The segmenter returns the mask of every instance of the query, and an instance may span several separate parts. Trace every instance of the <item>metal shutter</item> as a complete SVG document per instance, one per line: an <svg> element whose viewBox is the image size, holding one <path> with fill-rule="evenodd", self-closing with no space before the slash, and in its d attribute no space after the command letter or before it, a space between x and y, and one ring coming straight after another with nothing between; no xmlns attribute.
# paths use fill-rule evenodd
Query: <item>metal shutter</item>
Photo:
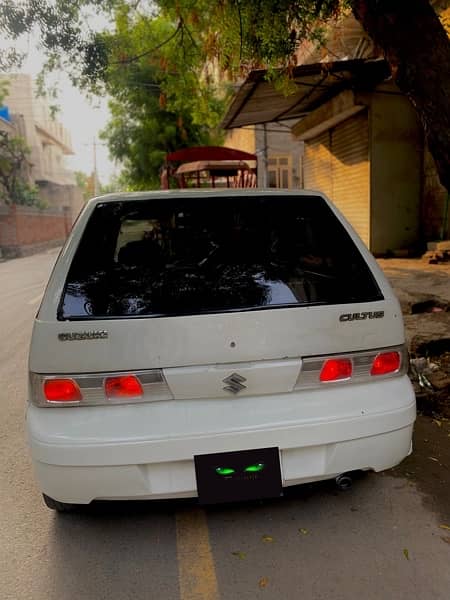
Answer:
<svg viewBox="0 0 450 600"><path fill-rule="evenodd" d="M370 243L370 210L368 144L368 124L367 113L360 113L337 125L333 128L306 142L303 166L304 184L305 189L314 189L324 192L342 212L356 230L368 247Z"/></svg>
<svg viewBox="0 0 450 600"><path fill-rule="evenodd" d="M352 225L368 247L370 243L370 218L369 185L368 136L368 124L366 112L348 119L331 130L332 168L332 190L331 199Z"/></svg>
<svg viewBox="0 0 450 600"><path fill-rule="evenodd" d="M332 157L330 151L330 131L328 130L320 135L306 142L303 160L303 180L305 189L316 190L321 191L331 198L332 196Z"/></svg>

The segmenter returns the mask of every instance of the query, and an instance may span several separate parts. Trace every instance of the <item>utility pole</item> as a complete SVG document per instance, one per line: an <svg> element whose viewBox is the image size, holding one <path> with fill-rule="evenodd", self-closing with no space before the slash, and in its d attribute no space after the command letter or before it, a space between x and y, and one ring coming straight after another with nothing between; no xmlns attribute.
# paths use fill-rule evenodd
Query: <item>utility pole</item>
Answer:
<svg viewBox="0 0 450 600"><path fill-rule="evenodd" d="M263 175L263 188L267 189L268 185L268 148L267 131L267 127L265 122L263 125L263 138L264 142L263 151L263 162L264 166Z"/></svg>
<svg viewBox="0 0 450 600"><path fill-rule="evenodd" d="M97 149L96 151L97 145L96 138L94 135L93 140L93 178L94 196L97 196L99 193L98 185L97 164Z"/></svg>
<svg viewBox="0 0 450 600"><path fill-rule="evenodd" d="M268 148L267 129L266 124L261 125L263 126L255 125L255 152L258 158L257 163L257 187L262 188L268 188Z"/></svg>

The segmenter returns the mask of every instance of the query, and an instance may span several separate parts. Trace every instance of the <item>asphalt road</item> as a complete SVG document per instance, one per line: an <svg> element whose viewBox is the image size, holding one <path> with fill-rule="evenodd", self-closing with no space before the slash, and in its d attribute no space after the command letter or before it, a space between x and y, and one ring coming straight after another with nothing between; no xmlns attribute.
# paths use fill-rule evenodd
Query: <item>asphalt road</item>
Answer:
<svg viewBox="0 0 450 600"><path fill-rule="evenodd" d="M277 600L432 599L450 599L450 531L441 525L450 526L448 447L450 443L449 422L420 421L418 460L411 456L402 467L388 474L371 474L357 481L350 492L339 493L329 483L297 488L280 500L201 509L194 502L101 504L74 515L59 516L45 508L33 479L24 436L27 354L32 320L56 255L52 252L0 264L0 600L161 600L240 600L264 598ZM440 436L440 445L433 446L435 433Z"/></svg>

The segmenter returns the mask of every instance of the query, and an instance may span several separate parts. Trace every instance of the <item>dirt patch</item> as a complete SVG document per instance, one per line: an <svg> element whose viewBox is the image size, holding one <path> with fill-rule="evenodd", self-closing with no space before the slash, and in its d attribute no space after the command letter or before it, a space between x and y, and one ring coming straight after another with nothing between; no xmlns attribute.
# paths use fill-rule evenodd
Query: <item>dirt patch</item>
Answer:
<svg viewBox="0 0 450 600"><path fill-rule="evenodd" d="M444 338L419 345L411 355L410 370L409 374L415 389L418 409L424 414L430 416L437 414L450 419L450 338Z"/></svg>
<svg viewBox="0 0 450 600"><path fill-rule="evenodd" d="M437 265L430 265L427 261L420 259L378 259L378 263L394 287L413 294L431 294L450 302L450 288L449 284L450 270L450 263L446 263Z"/></svg>
<svg viewBox="0 0 450 600"><path fill-rule="evenodd" d="M432 510L438 514L442 524L450 526L450 420L430 417L419 415L415 425L413 444L413 453L399 465L386 473L410 480L424 496L424 501ZM441 532L444 537L449 535L448 529Z"/></svg>
<svg viewBox="0 0 450 600"><path fill-rule="evenodd" d="M450 526L450 385L450 315L450 263L434 265L419 259L394 259L378 261L390 282L401 304L405 325L406 338L412 358L422 361L422 373L424 377L420 383L416 372L410 374L415 387L419 413L415 426L413 442L413 453L388 474L408 479L423 494L424 502L436 512L443 525ZM448 530L442 529L442 537L450 537Z"/></svg>
<svg viewBox="0 0 450 600"><path fill-rule="evenodd" d="M450 264L431 265L426 261L418 259L393 259L391 260L378 260L379 264L392 285L401 305L405 327L405 337L411 357L418 360L419 369L411 368L410 375L415 388L419 410L428 415L438 413L450 419Z"/></svg>
<svg viewBox="0 0 450 600"><path fill-rule="evenodd" d="M423 300L419 302L413 303L411 306L411 314L432 313L438 313L442 312L449 311L450 309L449 305L445 303L438 300L432 300Z"/></svg>

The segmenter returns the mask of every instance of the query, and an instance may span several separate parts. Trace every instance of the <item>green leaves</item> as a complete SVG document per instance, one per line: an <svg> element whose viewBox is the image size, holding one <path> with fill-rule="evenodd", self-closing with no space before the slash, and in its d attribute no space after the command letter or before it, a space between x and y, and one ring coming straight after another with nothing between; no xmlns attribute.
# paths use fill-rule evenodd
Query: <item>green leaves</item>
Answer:
<svg viewBox="0 0 450 600"><path fill-rule="evenodd" d="M116 12L115 31L104 35L104 44L109 50L109 61L104 73L104 84L107 92L111 98L110 107L112 118L101 138L106 140L112 157L122 164L122 181L129 190L160 188L159 172L167 153L184 147L220 143L221 139L217 126L223 112L224 99L218 98L216 89L204 80L197 50L200 40L199 33L185 16L171 16L170 9L168 14L135 15L123 2Z"/></svg>
<svg viewBox="0 0 450 600"><path fill-rule="evenodd" d="M10 136L6 131L0 131L0 198L7 204L39 205L40 201L36 187L29 183L29 172L30 166L28 159L30 152L23 138L16 136Z"/></svg>
<svg viewBox="0 0 450 600"><path fill-rule="evenodd" d="M338 11L340 0L264 0L257 2L196 0L165 0L135 2L130 0L25 0L19 4L6 0L0 0L0 32L13 41L33 30L46 57L44 73L64 69L76 86L92 94L108 95L111 99L112 120L102 135L109 147L111 156L122 164L124 182L129 189L159 187L159 172L165 153L192 145L220 144L223 138L219 125L232 90L231 83L255 67L265 66L273 70L277 66L293 67L292 54L302 38L318 39L321 21ZM18 57L3 55L9 66Z"/></svg>
<svg viewBox="0 0 450 600"><path fill-rule="evenodd" d="M299 43L305 39L319 40L322 25L325 20L338 14L343 3L339 0L264 0L256 2L196 0L161 0L154 2L136 2L129 0L77 0L71 1L31 0L15 3L10 0L0 0L0 34L13 42L22 36L34 31L47 58L45 70L64 69L78 86L97 91L111 73L109 66L126 65L142 60L155 64L163 58L160 67L167 85L167 94L174 109L178 109L178 102L183 95L186 103L191 102L191 94L176 94L175 86L197 95L197 88L216 86L218 69L233 79L252 68L288 66ZM21 59L10 49L0 59L12 61Z"/></svg>

